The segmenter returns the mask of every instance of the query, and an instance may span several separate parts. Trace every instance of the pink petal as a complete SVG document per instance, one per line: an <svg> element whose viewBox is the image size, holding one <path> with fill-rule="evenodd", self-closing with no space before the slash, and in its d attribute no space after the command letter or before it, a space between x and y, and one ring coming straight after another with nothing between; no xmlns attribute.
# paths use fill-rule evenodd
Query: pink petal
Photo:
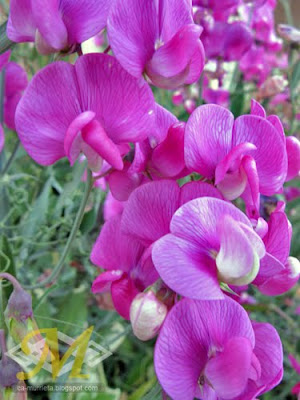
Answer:
<svg viewBox="0 0 300 400"><path fill-rule="evenodd" d="M188 121L186 126L185 145L185 160L188 168L199 173L208 178L213 178L216 166L227 155L231 148L232 136L232 129L234 121L234 116L226 109L217 105L204 105L199 107L193 112Z"/></svg>
<svg viewBox="0 0 300 400"><path fill-rule="evenodd" d="M297 177L299 177L300 173L300 142L297 138L293 136L290 136L286 138L286 146L288 161L288 170L286 178L286 182Z"/></svg>
<svg viewBox="0 0 300 400"><path fill-rule="evenodd" d="M258 102L255 99L251 99L251 115L254 115L259 116L263 118L266 118L266 113L264 107Z"/></svg>
<svg viewBox="0 0 300 400"><path fill-rule="evenodd" d="M268 234L264 237L264 241L266 246L267 251L275 257L283 264L287 261L286 260L289 255L290 247L289 224L287 217L284 212L273 212L270 217L268 224Z"/></svg>
<svg viewBox="0 0 300 400"><path fill-rule="evenodd" d="M20 93L24 91L28 83L27 74L23 67L22 67L18 64L14 62L8 62L5 67L5 96L8 97L14 96L16 93Z"/></svg>
<svg viewBox="0 0 300 400"><path fill-rule="evenodd" d="M194 24L190 24L183 27L174 35L170 41L160 47L154 54L150 62L147 63L146 70L150 78L155 82L156 76L161 76L165 78L172 78L182 73L186 68L188 66L197 47L199 37L201 32L201 28ZM184 81L184 74L182 77L182 84ZM200 76L201 70L199 74Z"/></svg>
<svg viewBox="0 0 300 400"><path fill-rule="evenodd" d="M126 320L130 320L130 307L132 302L135 297L139 292L136 288L133 282L130 278L123 276L120 280L112 282L111 287L111 292L113 303L117 312Z"/></svg>
<svg viewBox="0 0 300 400"><path fill-rule="evenodd" d="M300 364L295 357L291 354L289 354L288 357L290 362L293 369L295 369L295 370L300 376Z"/></svg>
<svg viewBox="0 0 300 400"><path fill-rule="evenodd" d="M154 243L152 254L152 258L157 271L165 283L173 290L181 295L189 298L203 300L208 299L212 300L225 298L220 288L214 260L208 255L204 253L202 249L189 242L174 235L168 234Z"/></svg>
<svg viewBox="0 0 300 400"><path fill-rule="evenodd" d="M205 375L208 380L220 397L224 399L231 399L241 394L245 388L247 383L250 371L250 367L252 358L252 347L251 343L247 338L239 337L233 337L226 343L222 352L210 359L205 368Z"/></svg>
<svg viewBox="0 0 300 400"><path fill-rule="evenodd" d="M245 202L246 206L246 211L249 218L258 218L259 216L260 197L259 188L259 180L258 173L255 160L250 156L244 156L242 163L242 167L244 170L247 177L247 186L242 196Z"/></svg>
<svg viewBox="0 0 300 400"><path fill-rule="evenodd" d="M191 60L189 64L188 74L184 82L186 84L191 84L196 82L199 78L204 68L205 62L205 53L203 45L200 39L199 41L198 39L196 48L192 56Z"/></svg>
<svg viewBox="0 0 300 400"><path fill-rule="evenodd" d="M127 272L137 264L141 256L144 249L137 241L123 234L120 229L121 216L117 215L106 222L103 227L93 247L91 254L91 261L98 266L110 270L121 270Z"/></svg>
<svg viewBox="0 0 300 400"><path fill-rule="evenodd" d="M2 71L2 69L6 66L9 61L9 59L11 55L11 50L9 50L5 52L0 55L0 71Z"/></svg>
<svg viewBox="0 0 300 400"><path fill-rule="evenodd" d="M253 322L253 326L255 335L255 343L254 352L261 365L261 375L258 381L255 382L256 386L262 390L257 395L264 393L272 389L281 382L283 371L283 352L280 338L277 332L273 326L269 324Z"/></svg>
<svg viewBox="0 0 300 400"><path fill-rule="evenodd" d="M218 225L223 216L226 215L230 216L237 222L241 222L252 229L252 226L247 217L237 208L233 205L222 200L215 198L204 197L192 200L180 207L176 212L173 217L170 225L171 229L171 233L183 239L185 239L193 243L203 249L214 250L219 251L220 241L218 231Z"/></svg>
<svg viewBox="0 0 300 400"><path fill-rule="evenodd" d="M165 140L154 149L151 160L154 168L164 177L174 177L179 174L185 168L184 153L184 141L185 123L178 123L173 125L169 128L167 136Z"/></svg>
<svg viewBox="0 0 300 400"><path fill-rule="evenodd" d="M34 160L43 165L50 165L59 159L65 156L64 145L64 139L66 131L73 120L81 113L80 104L75 100L79 98L76 82L76 79L74 67L70 64L63 62L57 62L49 65L35 75L26 90L18 106L15 119L17 132L22 143L25 149Z"/></svg>
<svg viewBox="0 0 300 400"><path fill-rule="evenodd" d="M68 44L68 33L65 25L63 21L61 13L59 9L60 4L60 0L47 0L46 2L43 0L33 0L32 3L33 5L32 10L35 23L38 30L48 45L49 45L56 50L60 50L66 48Z"/></svg>
<svg viewBox="0 0 300 400"><path fill-rule="evenodd" d="M137 80L129 75L121 66L114 57L104 54L88 54L79 58L75 65L77 79L80 89L80 99L83 109L95 111L97 120L99 121L110 139L116 144L141 141L145 139L155 122L155 114L154 116L155 105L154 98L150 88L146 82L142 80Z"/></svg>
<svg viewBox="0 0 300 400"><path fill-rule="evenodd" d="M249 142L255 145L257 149L253 155L256 163L259 178L260 192L265 195L273 195L281 190L285 179L287 168L287 160L284 143L280 134L269 121L260 117L252 115L244 115L236 119L234 124L233 135L233 141L232 145L235 146L241 143Z"/></svg>
<svg viewBox="0 0 300 400"><path fill-rule="evenodd" d="M120 152L116 144L110 139L100 123L96 120L92 120L89 124L84 126L82 130L82 137L85 142L101 157L107 161L110 165L120 171L123 167L123 161L121 157Z"/></svg>
<svg viewBox="0 0 300 400"><path fill-rule="evenodd" d="M111 1L105 0L99 0L95 1L85 0L76 0L75 2L71 0L60 0L60 9L64 23L68 31L68 39L69 43L80 43L94 36L105 28Z"/></svg>
<svg viewBox="0 0 300 400"><path fill-rule="evenodd" d="M193 23L192 9L192 5L190 0L180 1L182 0L161 0L159 6L158 14L159 22L159 27L160 31L159 33L161 40L165 43L172 39L176 32L185 26Z"/></svg>
<svg viewBox="0 0 300 400"><path fill-rule="evenodd" d="M138 188L132 193L127 202L122 217L122 232L129 234L140 241L147 246L169 232L170 221L174 213L179 206L180 198L180 189L176 181L163 180L144 184Z"/></svg>
<svg viewBox="0 0 300 400"><path fill-rule="evenodd" d="M189 182L185 184L181 187L181 200L180 204L182 205L186 203L191 200L201 197L213 197L221 199L223 199L223 197L219 190L209 183L197 181L192 181L194 182Z"/></svg>
<svg viewBox="0 0 300 400"><path fill-rule="evenodd" d="M22 0L21 2L18 0L10 0L10 11L7 28L7 34L9 39L15 42L30 42L35 40L36 24L33 15L31 3L32 3L32 0Z"/></svg>
<svg viewBox="0 0 300 400"><path fill-rule="evenodd" d="M155 43L158 36L158 25L156 5L152 0L145 0L142 5L139 0L129 0L125 2L122 0L117 0L112 4L108 17L107 25L109 42L116 57L126 71L127 70L132 76L139 77L142 75L145 65L151 58L155 50Z"/></svg>
<svg viewBox="0 0 300 400"><path fill-rule="evenodd" d="M120 280L123 274L123 271L117 270L113 270L111 271L107 271L103 272L94 280L92 285L92 289L91 289L94 294L97 293L103 293L109 291L111 286L111 283L115 281Z"/></svg>
<svg viewBox="0 0 300 400"><path fill-rule="evenodd" d="M169 128L178 121L176 117L170 112L158 104L156 104L155 112L155 116L156 120L155 128L151 134L149 135L149 139L151 147L154 148L159 144L163 142L166 138L167 137Z"/></svg>
<svg viewBox="0 0 300 400"><path fill-rule="evenodd" d="M130 195L133 191L135 189L141 184L142 180L142 175L137 173L131 173L129 169L130 164L126 163L123 171L114 171L109 174L108 179L109 186L112 193L115 198L119 201L127 201Z"/></svg>
<svg viewBox="0 0 300 400"><path fill-rule="evenodd" d="M104 216L104 220L106 221L116 215L121 215L123 211L124 207L124 203L119 201L115 199L111 193L112 192L108 192L104 204L104 208L103 212Z"/></svg>

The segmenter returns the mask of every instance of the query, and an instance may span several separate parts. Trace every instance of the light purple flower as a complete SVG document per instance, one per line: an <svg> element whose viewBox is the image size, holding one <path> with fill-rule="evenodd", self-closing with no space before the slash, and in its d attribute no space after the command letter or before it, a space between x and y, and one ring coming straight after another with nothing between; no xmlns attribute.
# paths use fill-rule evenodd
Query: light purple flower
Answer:
<svg viewBox="0 0 300 400"><path fill-rule="evenodd" d="M242 286L253 281L259 270L259 261L265 254L265 247L260 237L255 233L249 220L240 210L233 205L217 198L203 197L189 201L177 210L173 216L170 225L170 232L155 242L153 246L152 256L154 264L160 276L171 289L183 296L195 299L223 299L224 295L220 287L220 282L233 285Z"/></svg>
<svg viewBox="0 0 300 400"><path fill-rule="evenodd" d="M204 105L197 108L187 122L185 138L185 159L187 167L209 179L213 179L215 184L227 199L232 200L240 196L245 200L248 214L252 217L258 216L259 200L259 194L272 195L281 191L287 172L287 157L285 145L284 133L279 131L278 121L268 120L263 116L253 115L243 115L234 120L232 113L223 107L216 105Z"/></svg>
<svg viewBox="0 0 300 400"><path fill-rule="evenodd" d="M43 165L51 165L59 159L67 156L72 166L82 151L87 158L90 168L96 171L100 170L103 159L117 169L123 169L123 163L121 155L125 143L141 141L146 138L149 130L153 125L155 104L151 90L145 81L136 79L123 70L115 58L104 54L88 54L79 58L74 65L63 62L58 62L50 64L34 76L19 104L16 115L16 127L21 141L25 149L36 162Z"/></svg>
<svg viewBox="0 0 300 400"><path fill-rule="evenodd" d="M115 56L126 70L135 77L140 77L144 72L148 75L154 85L164 88L173 89L183 84L189 84L198 80L203 69L205 60L203 47L199 38L202 28L193 23L192 12L192 0L161 0L157 3L153 0L144 0L141 4L140 0L116 0L111 7L108 18L108 31L109 41Z"/></svg>
<svg viewBox="0 0 300 400"><path fill-rule="evenodd" d="M159 381L165 391L174 400L191 400L195 398L209 400L252 400L263 393L270 390L281 381L283 372L283 358L281 341L275 329L270 324L256 323L252 324L246 312L240 305L226 296L225 300L213 301L198 301L187 299L181 300L169 313L160 332L156 345L154 359L156 373Z"/></svg>
<svg viewBox="0 0 300 400"><path fill-rule="evenodd" d="M40 53L45 54L60 51L66 52L70 51L74 51L77 45L99 33L105 26L110 5L110 1L106 0L78 0L74 1L66 0L11 0L10 5L10 11L7 29L7 34L10 40L17 42L35 42Z"/></svg>

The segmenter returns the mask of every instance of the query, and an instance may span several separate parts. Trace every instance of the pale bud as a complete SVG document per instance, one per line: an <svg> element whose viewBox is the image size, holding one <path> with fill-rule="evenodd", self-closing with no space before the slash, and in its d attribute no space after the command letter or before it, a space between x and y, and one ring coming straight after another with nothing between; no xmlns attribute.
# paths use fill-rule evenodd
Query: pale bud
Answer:
<svg viewBox="0 0 300 400"><path fill-rule="evenodd" d="M136 337L143 341L149 340L156 336L166 316L168 311L167 306L156 298L155 294L151 291L145 293L141 293L136 296L133 301L131 305L130 312L130 320L132 325L133 331Z"/></svg>
<svg viewBox="0 0 300 400"><path fill-rule="evenodd" d="M289 41L300 43L300 30L292 26L284 24L280 24L279 26L278 24L278 33L285 39Z"/></svg>

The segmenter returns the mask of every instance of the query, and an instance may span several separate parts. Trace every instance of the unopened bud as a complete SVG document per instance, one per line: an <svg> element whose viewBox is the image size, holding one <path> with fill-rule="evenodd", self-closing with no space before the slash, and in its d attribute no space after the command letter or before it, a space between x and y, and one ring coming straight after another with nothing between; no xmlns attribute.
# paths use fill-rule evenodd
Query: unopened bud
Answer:
<svg viewBox="0 0 300 400"><path fill-rule="evenodd" d="M179 105L183 104L184 100L184 96L182 91L178 90L174 92L172 97L172 101L175 106L179 106Z"/></svg>
<svg viewBox="0 0 300 400"><path fill-rule="evenodd" d="M30 295L24 290L16 279L11 275L7 273L0 274L0 279L5 279L11 282L14 288L14 289L8 301L7 306L5 311L5 315L7 319L13 319L17 321L22 323L26 322L28 318L31 318L33 314L32 307L32 299Z"/></svg>
<svg viewBox="0 0 300 400"><path fill-rule="evenodd" d="M186 99L184 103L184 107L186 111L188 114L192 114L192 112L196 109L196 105L197 106L195 101L191 99Z"/></svg>
<svg viewBox="0 0 300 400"><path fill-rule="evenodd" d="M289 41L295 42L299 43L300 41L300 30L299 30L292 26L284 24L280 24L279 26L278 24L278 33L285 39Z"/></svg>
<svg viewBox="0 0 300 400"><path fill-rule="evenodd" d="M8 358L6 354L7 350L5 339L4 331L0 329L0 345L2 356L0 363L0 387L3 388L7 388L12 387L18 384L19 381L17 377L17 373L21 372L21 368L16 362L9 358Z"/></svg>
<svg viewBox="0 0 300 400"><path fill-rule="evenodd" d="M136 296L133 301L131 305L130 312L130 319L135 336L144 341L151 339L156 336L166 316L168 311L167 306L156 298L155 294L151 291L145 293L141 293Z"/></svg>

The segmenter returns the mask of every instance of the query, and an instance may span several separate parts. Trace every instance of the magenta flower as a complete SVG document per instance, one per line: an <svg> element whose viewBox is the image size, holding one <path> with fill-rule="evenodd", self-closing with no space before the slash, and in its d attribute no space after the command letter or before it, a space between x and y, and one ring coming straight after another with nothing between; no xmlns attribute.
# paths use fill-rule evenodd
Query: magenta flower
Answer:
<svg viewBox="0 0 300 400"><path fill-rule="evenodd" d="M220 281L231 285L242 286L253 281L259 271L259 261L265 254L265 247L259 236L255 233L249 220L240 210L231 204L217 198L202 197L188 202L176 211L172 218L170 225L170 232L154 243L152 254L154 264L160 276L171 289L183 296L195 299L223 299L224 295L220 287Z"/></svg>
<svg viewBox="0 0 300 400"><path fill-rule="evenodd" d="M17 106L28 83L26 71L19 65L17 63L9 61L10 51L8 51L0 56L0 71L4 70L4 78L5 82L4 93L4 121L7 127L12 130L15 130L15 114Z"/></svg>
<svg viewBox="0 0 300 400"><path fill-rule="evenodd" d="M142 80L137 80L127 73L113 57L103 54L90 54L80 57L74 65L63 62L52 63L39 72L32 80L19 104L16 115L16 127L21 141L25 149L36 162L43 165L51 165L59 159L67 156L72 166L82 151L87 158L90 168L96 171L100 170L103 159L116 169L123 169L123 163L121 155L124 143L141 141L146 138L149 130L153 125L155 104L152 93L148 85Z"/></svg>
<svg viewBox="0 0 300 400"><path fill-rule="evenodd" d="M91 255L91 261L96 265L105 269L94 281L92 287L93 293L103 293L109 291L111 292L113 303L118 313L124 318L129 320L130 305L137 294L153 283L159 278L151 259L151 255L140 242L121 232L121 215L116 215L108 220L104 225L93 248Z"/></svg>
<svg viewBox="0 0 300 400"><path fill-rule="evenodd" d="M156 344L154 359L156 373L160 383L168 395L174 400L193 400L193 398L211 400L252 400L263 393L269 391L281 381L283 372L283 359L281 342L277 332L271 325L262 323L251 323L247 314L241 306L233 300L227 297L220 301L198 301L187 299L181 300L169 313L162 327Z"/></svg>
<svg viewBox="0 0 300 400"><path fill-rule="evenodd" d="M183 84L189 84L198 80L203 69L205 60L203 47L199 38L202 28L193 23L191 0L184 1L180 0L161 0L157 3L153 0L144 0L142 6L139 0L118 0L113 3L109 13L107 26L110 45L116 57L124 68L135 77L139 77L145 72L155 86L169 89L173 89Z"/></svg>
<svg viewBox="0 0 300 400"><path fill-rule="evenodd" d="M291 238L292 233L290 224L284 212L279 208L272 212L269 220L266 233L262 235L266 250L266 253L263 259L261 260L259 273L253 283L257 286L262 293L270 296L274 296L282 294L289 290L298 282L300 275L300 263L295 257L289 257Z"/></svg>
<svg viewBox="0 0 300 400"><path fill-rule="evenodd" d="M75 50L77 45L99 33L105 27L110 4L110 1L104 0L78 0L74 2L66 0L11 0L10 5L10 11L7 29L7 34L10 40L17 42L36 42L37 48L40 53L45 54L60 51L67 52Z"/></svg>
<svg viewBox="0 0 300 400"><path fill-rule="evenodd" d="M262 116L254 115L243 115L234 120L232 113L223 107L216 105L204 105L197 108L187 122L185 140L185 158L187 167L209 179L213 179L215 184L227 199L232 200L240 196L245 200L248 214L252 216L258 216L259 202L259 194L272 195L281 191L287 172L287 157L284 136L277 125L278 119L273 123L273 119L268 120Z"/></svg>
<svg viewBox="0 0 300 400"><path fill-rule="evenodd" d="M193 199L204 196L209 196L221 199L223 197L218 190L208 183L200 182L188 182L180 188L176 181L168 180L161 180L145 184L136 189L131 195L126 203L122 217L122 231L141 242L144 246L150 246L158 239L170 232L170 223L173 215L180 206Z"/></svg>
<svg viewBox="0 0 300 400"><path fill-rule="evenodd" d="M291 354L290 353L288 357L292 367L297 373L299 376L300 374L300 364L296 358ZM293 394L300 395L300 380L292 389L291 393Z"/></svg>
<svg viewBox="0 0 300 400"><path fill-rule="evenodd" d="M184 155L184 142L185 124L178 121L176 117L161 106L157 105L155 113L156 122L153 132L149 131L148 138L143 141L136 144L132 163L126 162L123 171L114 171L109 175L108 180L111 192L116 199L120 201L126 201L133 190L139 186L150 181L149 176L155 180L166 178L177 179L189 174L185 166Z"/></svg>

